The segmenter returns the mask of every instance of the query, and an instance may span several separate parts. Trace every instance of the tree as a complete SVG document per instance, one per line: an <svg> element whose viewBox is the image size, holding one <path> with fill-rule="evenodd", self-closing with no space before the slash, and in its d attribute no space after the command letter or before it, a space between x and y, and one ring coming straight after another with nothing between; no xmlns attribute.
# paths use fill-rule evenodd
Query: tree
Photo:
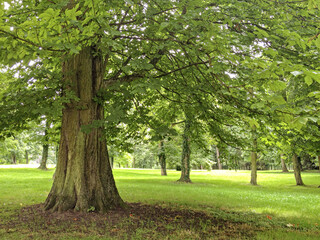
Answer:
<svg viewBox="0 0 320 240"><path fill-rule="evenodd" d="M102 104L94 100L103 83L105 67L104 59L99 52L93 53L98 50L90 46L84 48L77 54L64 60L62 69L64 77L63 81L65 88L74 94L78 101L73 100L64 107L62 117L61 136L59 150L59 155L55 178L52 188L45 203L45 208L48 209L63 211L70 209L74 209L78 211L87 211L92 205L96 211L103 212L111 208L119 207L124 204L116 188L108 156L106 143L104 140L102 125L95 128L86 133L81 130L82 126L98 123L104 118L104 110Z"/></svg>
<svg viewBox="0 0 320 240"><path fill-rule="evenodd" d="M250 183L253 185L257 185L257 138L256 127L255 124L252 128L252 136L253 134L252 143L251 162L251 178Z"/></svg>
<svg viewBox="0 0 320 240"><path fill-rule="evenodd" d="M92 207L101 212L124 205L116 189L108 157L104 127L105 88L121 89L121 85L135 80L140 89L149 88L162 94L167 91L193 110L198 121L205 120L214 134L225 140L222 128L222 124L237 122L238 116L252 111L249 100L247 102L247 91L252 85L259 86L266 79L273 78L272 81L279 82L278 76L286 75L296 67L300 70L307 70L306 66L292 62L298 58L301 59L308 46L306 42L307 37L315 36L317 28L313 23L317 19L318 11L313 9L309 15L306 2L293 2L282 4L271 1L240 1L236 2L229 0L211 3L204 1L107 1L95 0L45 1L28 0L11 3L1 4L0 16L2 24L0 28L1 63L16 73L30 72L34 73L36 69L44 75L50 75L45 68L58 69L59 78L54 78L55 88L44 88L40 91L43 95L49 89L56 103L63 105L60 145L56 176L51 190L45 204L46 210L61 211L72 209L85 212ZM40 107L31 112L11 111L12 115L19 115L26 122L44 113L46 109ZM15 82L35 80L30 78L15 78ZM6 117L0 124L13 126ZM1 113L6 113L7 106L1 104ZM14 103L14 96L9 96L7 102ZM309 45L313 48L313 43L317 41L315 37ZM301 29L301 23L309 27ZM29 95L28 100L38 97ZM232 78L229 74L235 74L237 78ZM57 88L61 96L57 96ZM27 108L19 106L19 110Z"/></svg>
<svg viewBox="0 0 320 240"><path fill-rule="evenodd" d="M220 158L220 152L218 146L214 147L216 148L216 157L218 165L218 169L220 170L224 169L222 167L221 159Z"/></svg>
<svg viewBox="0 0 320 240"><path fill-rule="evenodd" d="M298 161L298 157L296 153L293 153L292 160L293 162L294 174L296 182L296 185L304 185L304 184L301 177L301 169L300 165Z"/></svg>
<svg viewBox="0 0 320 240"><path fill-rule="evenodd" d="M47 170L48 150L49 152L49 138L48 133L50 126L50 121L49 123L47 119L45 123L44 137L44 141L42 147L43 148L41 162L40 161L40 166L38 168L43 170Z"/></svg>
<svg viewBox="0 0 320 240"><path fill-rule="evenodd" d="M281 162L282 172L289 172L285 163L285 159L283 154L280 154L280 158Z"/></svg>
<svg viewBox="0 0 320 240"><path fill-rule="evenodd" d="M164 140L160 140L159 145L159 151L158 155L159 161L161 168L161 174L162 176L166 176L167 175L166 166L166 157L164 145Z"/></svg>
<svg viewBox="0 0 320 240"><path fill-rule="evenodd" d="M181 176L179 180L177 181L190 183L191 182L190 175L191 168L190 159L191 152L190 145L190 135L191 137L190 131L190 127L191 123L189 119L186 119L183 133L182 137L183 141L182 146L181 165Z"/></svg>

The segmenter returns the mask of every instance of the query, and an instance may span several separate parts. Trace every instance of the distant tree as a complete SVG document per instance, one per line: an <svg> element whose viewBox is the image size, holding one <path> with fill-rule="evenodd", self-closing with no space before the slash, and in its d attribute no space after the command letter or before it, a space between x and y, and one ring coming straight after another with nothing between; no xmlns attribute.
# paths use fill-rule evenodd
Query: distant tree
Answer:
<svg viewBox="0 0 320 240"><path fill-rule="evenodd" d="M253 135L252 139L252 143L251 160L251 179L250 181L251 185L257 185L257 138L256 127L254 124L252 127L252 135Z"/></svg>
<svg viewBox="0 0 320 240"><path fill-rule="evenodd" d="M302 180L301 173L301 169L300 164L298 160L298 157L296 153L293 153L292 160L293 162L294 174L296 182L296 185L304 185L303 181Z"/></svg>
<svg viewBox="0 0 320 240"><path fill-rule="evenodd" d="M282 172L289 172L286 165L284 155L282 154L280 154L280 158L281 162Z"/></svg>
<svg viewBox="0 0 320 240"><path fill-rule="evenodd" d="M190 176L191 166L190 159L191 151L190 144L191 138L190 140L191 134L190 129L191 121L187 118L185 121L183 134L182 137L183 143L182 141L182 146L181 165L181 176L179 180L177 181L190 183L191 181Z"/></svg>
<svg viewBox="0 0 320 240"><path fill-rule="evenodd" d="M158 156L159 162L161 169L161 174L162 176L166 176L167 175L166 164L166 157L164 144L164 140L163 139L159 141L159 151Z"/></svg>
<svg viewBox="0 0 320 240"><path fill-rule="evenodd" d="M42 137L44 137L42 145L42 158L41 156L40 166L38 168L43 170L47 170L48 150L49 152L49 137L50 123L47 119L45 123L44 136Z"/></svg>
<svg viewBox="0 0 320 240"><path fill-rule="evenodd" d="M215 147L216 151L216 156L218 168L220 170L224 169L222 167L222 164L220 156L220 151L218 147L218 146Z"/></svg>

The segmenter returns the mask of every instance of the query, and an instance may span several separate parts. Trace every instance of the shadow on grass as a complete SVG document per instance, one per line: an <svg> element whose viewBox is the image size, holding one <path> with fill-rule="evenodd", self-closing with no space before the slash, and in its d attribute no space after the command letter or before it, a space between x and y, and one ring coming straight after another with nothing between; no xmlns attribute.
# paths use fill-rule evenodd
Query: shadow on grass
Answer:
<svg viewBox="0 0 320 240"><path fill-rule="evenodd" d="M257 232L265 230L264 228L243 222L236 222L220 219L204 212L185 209L177 209L155 205L149 205L137 203L128 203L128 209L118 209L110 211L106 214L92 213L79 213L71 211L63 213L52 213L43 211L43 204L35 205L24 208L11 220L1 224L1 228L5 230L0 233L5 239L10 239L10 235L18 239L61 239L67 236L77 238L96 237L110 239L215 239L254 239Z"/></svg>

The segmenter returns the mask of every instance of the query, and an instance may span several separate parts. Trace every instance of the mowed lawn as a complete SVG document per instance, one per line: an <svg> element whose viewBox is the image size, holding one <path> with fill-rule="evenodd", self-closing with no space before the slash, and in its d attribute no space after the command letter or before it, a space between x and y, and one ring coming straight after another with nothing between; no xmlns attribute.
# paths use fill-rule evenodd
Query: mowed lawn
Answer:
<svg viewBox="0 0 320 240"><path fill-rule="evenodd" d="M202 209L219 208L225 210L258 213L263 213L272 216L277 216L286 218L294 223L315 224L320 224L320 187L320 173L303 173L303 179L306 186L296 186L293 173L270 172L266 171L262 172L258 172L258 180L259 186L252 186L249 184L250 178L250 171L193 171L191 174L192 184L184 184L176 182L179 177L179 172L173 171L169 171L167 177L159 176L159 171L155 170L115 170L115 177L117 181L117 185L122 196L126 201L135 202L158 203L181 205L189 207Z"/></svg>
<svg viewBox="0 0 320 240"><path fill-rule="evenodd" d="M295 186L294 173L282 173L278 171L258 171L258 186L252 186L248 184L250 180L250 171L191 171L192 184L178 183L180 172L169 170L167 176L160 176L160 170L115 169L114 174L120 194L126 202L151 204L178 209L189 209L203 211L216 217L225 220L265 226L266 231L258 234L258 239L318 239L320 215L320 172L304 172L302 176L306 186ZM0 168L0 219L9 218L12 212L25 206L44 202L52 184L52 177L54 170L44 171L36 169Z"/></svg>

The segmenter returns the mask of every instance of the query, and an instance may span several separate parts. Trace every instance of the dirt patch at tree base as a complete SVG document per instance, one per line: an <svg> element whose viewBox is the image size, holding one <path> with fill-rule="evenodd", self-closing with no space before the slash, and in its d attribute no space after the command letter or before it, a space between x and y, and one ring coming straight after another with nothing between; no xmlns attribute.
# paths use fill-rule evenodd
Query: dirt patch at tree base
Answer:
<svg viewBox="0 0 320 240"><path fill-rule="evenodd" d="M79 239L84 238L95 239L254 239L257 232L264 229L246 223L232 222L218 219L204 212L185 209L177 209L165 207L157 205L150 205L138 203L127 203L128 207L125 209L116 209L103 214L93 212L83 213L70 211L62 213L53 213L43 210L43 204L34 205L23 208L14 218L0 226L4 231L5 236L10 240L10 235L17 234L25 239L61 239L62 237L66 239Z"/></svg>

